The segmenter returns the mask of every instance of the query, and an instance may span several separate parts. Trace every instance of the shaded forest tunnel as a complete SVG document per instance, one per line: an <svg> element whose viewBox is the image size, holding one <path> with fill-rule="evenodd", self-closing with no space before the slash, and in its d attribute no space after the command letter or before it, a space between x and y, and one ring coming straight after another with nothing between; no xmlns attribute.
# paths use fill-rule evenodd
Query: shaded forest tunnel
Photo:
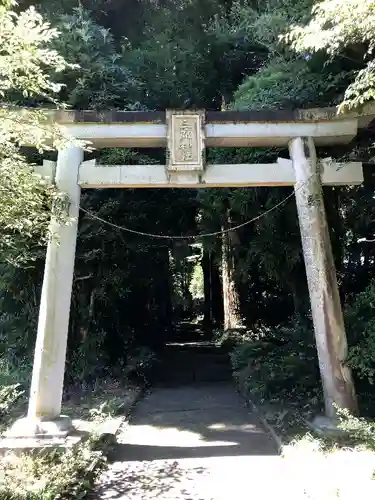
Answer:
<svg viewBox="0 0 375 500"><path fill-rule="evenodd" d="M283 221L292 214L293 231L280 237L298 249L292 269L284 274L282 263L289 249L280 249L280 276L268 274L264 264L265 252L274 253L280 241L266 243L263 239L268 229L268 222L264 219L235 231L204 238L192 238L193 235L224 230L262 213L261 198L271 197L275 204L291 192L291 188L272 188L190 190L186 189L147 189L147 204L143 204L146 190L102 190L96 201L92 190L82 191L82 206L113 224L136 231L163 234L165 239L149 238L119 230L99 221L91 219L89 214L81 213L76 254L76 276L74 280L69 343L71 380L78 377L73 365L82 369L78 379L95 379L111 372L122 378L125 372L132 370L129 376L137 378L137 362L143 357L157 360L150 373L153 383L170 384L231 380L231 372L229 356L230 344L220 345L224 333L262 324L274 327L287 321L296 314L305 316L310 308L295 204L292 200L272 215L272 222ZM186 235L187 239L168 240L168 235ZM97 357L97 364L88 363L86 373L85 358ZM143 217L134 222L135 213L143 211ZM254 208L251 203L254 196L259 200Z"/></svg>

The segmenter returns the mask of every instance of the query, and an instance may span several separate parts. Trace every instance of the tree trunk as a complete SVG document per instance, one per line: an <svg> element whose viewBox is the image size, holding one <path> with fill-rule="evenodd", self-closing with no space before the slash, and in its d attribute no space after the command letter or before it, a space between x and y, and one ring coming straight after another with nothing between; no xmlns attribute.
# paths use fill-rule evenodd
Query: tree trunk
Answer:
<svg viewBox="0 0 375 500"><path fill-rule="evenodd" d="M89 309L87 317L85 323L81 329L81 343L85 343L89 334L92 323L94 319L95 302L96 292L96 288L93 288L90 294L89 305Z"/></svg>
<svg viewBox="0 0 375 500"><path fill-rule="evenodd" d="M305 270L302 266L298 265L294 272L290 277L290 288L293 300L294 309L294 313L298 318L302 319L308 314L309 310L309 294L306 277Z"/></svg>
<svg viewBox="0 0 375 500"><path fill-rule="evenodd" d="M212 327L213 321L213 307L212 301L213 297L212 292L212 271L211 260L212 258L211 253L204 249L203 248L202 264L201 262L203 272L204 284L204 316L203 323L205 328L209 328Z"/></svg>
<svg viewBox="0 0 375 500"><path fill-rule="evenodd" d="M224 311L224 331L235 329L241 327L240 308L240 303L235 281L235 271L234 254L230 239L230 234L227 232L222 234L222 282ZM228 209L226 223L223 225L222 230L227 229L230 225L230 214Z"/></svg>
<svg viewBox="0 0 375 500"><path fill-rule="evenodd" d="M160 273L161 277L158 281L157 299L159 314L159 322L162 327L159 335L162 345L169 336L172 329L172 317L171 278L169 258L169 247L160 248Z"/></svg>
<svg viewBox="0 0 375 500"><path fill-rule="evenodd" d="M217 256L217 252L215 250L211 255L211 260L210 264L211 272L211 280L212 284L211 288L212 298L212 313L213 321L214 325L219 325L223 324L224 315L223 300L223 289L222 285L220 267L219 263L220 261L221 255Z"/></svg>

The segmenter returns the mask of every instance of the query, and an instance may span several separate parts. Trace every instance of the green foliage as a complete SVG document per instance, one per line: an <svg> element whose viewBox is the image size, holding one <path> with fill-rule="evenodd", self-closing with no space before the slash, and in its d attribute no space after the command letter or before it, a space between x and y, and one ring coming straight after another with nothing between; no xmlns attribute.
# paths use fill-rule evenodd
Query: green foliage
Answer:
<svg viewBox="0 0 375 500"><path fill-rule="evenodd" d="M201 300L204 298L203 271L200 260L194 266L190 281L189 290L191 295L194 300Z"/></svg>
<svg viewBox="0 0 375 500"><path fill-rule="evenodd" d="M286 327L255 330L245 335L240 333L220 340L228 345L233 344L234 348L231 357L234 374L238 384L245 394L263 401L276 399L296 401L300 400L304 403L316 404L319 393L319 375L315 344L310 327L296 323ZM345 317L349 344L348 365L352 368L358 382L373 383L375 371L375 330L374 315L375 293L375 282L371 281L367 289L356 295L353 301L345 309Z"/></svg>
<svg viewBox="0 0 375 500"><path fill-rule="evenodd" d="M340 421L339 428L346 432L348 436L354 444L359 444L364 445L375 452L375 422L371 421L362 417L358 417L351 414L347 409L336 408L337 415Z"/></svg>
<svg viewBox="0 0 375 500"><path fill-rule="evenodd" d="M19 399L24 392L20 388L20 384L9 385L5 386L0 384L0 426L5 422L6 424L7 417L11 412Z"/></svg>
<svg viewBox="0 0 375 500"><path fill-rule="evenodd" d="M12 424L13 422L24 410L29 387L28 386L32 367L20 358L12 360L11 356L8 357L6 354L0 354L0 433Z"/></svg>
<svg viewBox="0 0 375 500"><path fill-rule="evenodd" d="M0 42L2 49L2 55L0 63L0 97L6 97L11 92L19 92L25 97L41 96L50 100L52 94L57 92L61 89L60 85L54 82L44 68L50 68L57 72L63 71L68 65L64 58L55 50L51 50L49 46L52 41L58 37L58 32L54 29L31 7L27 10L18 14L6 7L0 5L0 21L1 25ZM10 3L15 7L15 2Z"/></svg>
<svg viewBox="0 0 375 500"><path fill-rule="evenodd" d="M360 379L364 379L373 384L375 373L375 281L373 280L365 290L357 295L351 305L348 305L346 312L347 333L350 344L348 359L348 363L353 369Z"/></svg>
<svg viewBox="0 0 375 500"><path fill-rule="evenodd" d="M229 13L225 16L215 17L211 28L222 38L230 35L236 39L247 38L252 44L252 48L258 51L264 50L272 57L276 55L280 56L282 52L287 51L287 47L280 41L279 34L283 32L290 23L299 21L305 18L312 4L312 0L304 0L297 2L294 0L265 0L260 6L251 5L251 2L232 1Z"/></svg>
<svg viewBox="0 0 375 500"><path fill-rule="evenodd" d="M150 109L161 109L171 107L195 107L203 106L207 98L213 99L216 93L212 89L209 79L216 77L216 70L212 56L211 41L209 35L199 26L192 27L198 36L192 37L187 35L187 29L191 29L190 25L182 22L183 12L180 13L181 19L174 20L170 12L161 10L154 21L159 24L157 32L154 26L146 28L147 37L138 47L124 46L124 56L126 62L141 83L139 100ZM198 21L194 20L194 24Z"/></svg>
<svg viewBox="0 0 375 500"><path fill-rule="evenodd" d="M260 66L258 71L247 77L234 93L234 97L231 107L238 110L255 109L293 109L299 107L315 107L333 104L338 96L343 93L348 84L347 73L343 68L325 67L315 61L311 61L311 57L297 57L291 52L286 41L282 36L291 26L299 22L308 20L308 14L312 4L310 0L302 2L296 2L292 0L270 0L257 13L242 6L239 11L239 16L248 36L252 36L258 45L267 47L268 53L268 60L264 65Z"/></svg>
<svg viewBox="0 0 375 500"><path fill-rule="evenodd" d="M1 204L3 208L0 218L0 224L3 229L2 236L0 240L0 251L3 259L17 265L26 262L34 255L32 251L37 243L46 242L47 228L50 217L48 210L52 202L51 197L52 191L45 186L38 177L33 174L32 168L12 147L12 151L8 151L3 157L0 152L1 190Z"/></svg>
<svg viewBox="0 0 375 500"><path fill-rule="evenodd" d="M42 277L42 264L39 260L32 268L20 268L4 264L0 265L0 374L0 384L11 384L17 382L28 385L28 379L30 378L37 326L38 308L38 299L40 291L40 284Z"/></svg>
<svg viewBox="0 0 375 500"><path fill-rule="evenodd" d="M242 345L248 342L252 335L252 332L249 332L243 329L239 329L235 330L234 329L225 331L219 330L215 330L213 333L213 339L216 344L217 345L229 351L234 351L238 347L240 352ZM234 357L237 355L233 353Z"/></svg>
<svg viewBox="0 0 375 500"><path fill-rule="evenodd" d="M104 350L105 332L92 330L89 336L82 341L75 348L70 350L67 363L67 370L68 382L71 384L82 384L86 381L89 380L93 381L101 377L105 372L105 367L109 367L109 360L108 353Z"/></svg>
<svg viewBox="0 0 375 500"><path fill-rule="evenodd" d="M63 144L66 138L59 128L50 124L47 114L39 110L29 109L21 113L14 109L14 105L20 103L20 99L41 99L57 106L56 94L62 87L51 78L51 74L56 74L71 66L51 46L52 41L58 37L58 32L54 29L31 7L26 11L18 14L8 8L16 4L12 2L0 7L0 44L1 48L0 69L0 96L3 102L0 108L0 200L2 208L0 218L1 233L0 248L2 259L18 264L30 258L32 248L46 241L50 207L58 195L53 188L48 188L43 180L34 174L31 166L20 152L20 144L35 144L39 150L50 149L50 143L56 147Z"/></svg>
<svg viewBox="0 0 375 500"><path fill-rule="evenodd" d="M89 413L89 420L97 422L102 422L109 418L112 418L118 415L121 410L123 403L123 399L119 397L114 397L109 400L102 402L98 407L90 408Z"/></svg>
<svg viewBox="0 0 375 500"><path fill-rule="evenodd" d="M5 500L53 500L59 498L83 498L91 491L96 480L106 466L106 460L103 452L95 449L97 437L93 436L87 441L77 445L63 453L56 451L43 453L34 457L25 455L17 456L11 455L1 458L2 472L0 479L0 497Z"/></svg>
<svg viewBox="0 0 375 500"><path fill-rule="evenodd" d="M327 104L325 96L332 87L337 94L343 75L334 75L327 73L322 79L322 72L313 72L308 62L304 60L288 60L280 58L275 58L262 68L254 75L248 77L235 93L232 107L237 110L258 109L290 109L317 106Z"/></svg>
<svg viewBox="0 0 375 500"><path fill-rule="evenodd" d="M357 72L354 80L347 89L339 110L344 111L360 106L369 101L373 100L375 96L375 78L373 52L375 45L374 39L375 31L375 19L374 14L375 2L371 0L347 0L344 4L339 0L325 0L313 6L311 20L305 25L294 26L289 32L285 39L291 43L291 48L300 53L325 51L330 59L339 56L352 58L358 65L363 66Z"/></svg>
<svg viewBox="0 0 375 500"><path fill-rule="evenodd" d="M248 340L236 346L231 355L231 360L235 379L240 389L245 395L250 396L260 401L269 400L290 400L294 402L301 400L311 399L316 403L319 392L319 375L316 350L312 337L311 329L296 321L288 326L270 329L259 329L254 331Z"/></svg>
<svg viewBox="0 0 375 500"><path fill-rule="evenodd" d="M82 417L92 422L93 432L83 441L66 450L56 449L51 451L45 450L38 454L32 453L20 455L9 453L5 456L0 457L0 498L10 500L54 500L60 498L86 498L87 494L92 491L97 479L107 466L106 454L113 442L105 438L109 436L97 433L99 425L122 412L123 399L118 397L103 400L102 394L100 406L90 408L88 414ZM9 386L0 386L0 428L3 423L9 424L9 419L15 407L19 406L18 401L22 394L21 387L17 384ZM80 411L79 404L75 411Z"/></svg>
<svg viewBox="0 0 375 500"><path fill-rule="evenodd" d="M144 384L146 386L150 384L152 372L156 365L158 361L155 353L148 347L143 346L134 349L129 352L126 360L126 364L124 367L124 374L129 380Z"/></svg>
<svg viewBox="0 0 375 500"><path fill-rule="evenodd" d="M54 39L54 46L58 52L75 64L75 70L70 69L63 73L61 80L65 87L62 94L66 102L71 106L86 109L96 109L100 110L113 108L128 109L137 107L137 103L132 102L131 98L137 88L137 84L124 60L124 55L116 46L113 36L109 30L95 23L92 19L89 12L79 8L75 8L72 13L61 15L56 26L60 36Z"/></svg>
<svg viewBox="0 0 375 500"><path fill-rule="evenodd" d="M298 437L282 448L282 457L286 467L295 471L300 470L302 475L296 475L296 483L300 485L300 494L296 496L314 499L324 498L328 500L354 498L359 490L363 498L371 498L374 485L374 463L375 453L370 449L366 449L362 446L341 446L331 440L316 437L307 433ZM315 474L311 474L311 467L314 463L313 469ZM311 466L305 469L305 464Z"/></svg>

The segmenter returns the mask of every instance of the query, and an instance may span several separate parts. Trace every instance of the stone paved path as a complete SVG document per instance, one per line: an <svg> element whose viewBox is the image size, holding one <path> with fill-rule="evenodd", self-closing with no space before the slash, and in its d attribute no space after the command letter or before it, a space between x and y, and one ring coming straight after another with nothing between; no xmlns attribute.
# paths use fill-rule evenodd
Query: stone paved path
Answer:
<svg viewBox="0 0 375 500"><path fill-rule="evenodd" d="M260 498L279 498L281 482L287 478L282 471L282 459L278 456L274 441L262 427L256 416L245 407L231 385L218 384L204 387L182 387L170 389L156 389L139 404L130 421L120 434L110 470L105 473L94 496L95 500L148 500L152 499L167 500L242 500L258 493Z"/></svg>

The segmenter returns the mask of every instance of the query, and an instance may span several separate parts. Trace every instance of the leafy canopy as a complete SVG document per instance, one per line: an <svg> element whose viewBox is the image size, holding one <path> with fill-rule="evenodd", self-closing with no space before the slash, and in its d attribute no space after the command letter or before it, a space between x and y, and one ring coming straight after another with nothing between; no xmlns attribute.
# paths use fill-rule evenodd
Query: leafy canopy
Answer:
<svg viewBox="0 0 375 500"><path fill-rule="evenodd" d="M20 99L40 99L58 105L55 94L60 91L61 86L54 82L51 75L55 72L60 72L69 66L63 57L50 48L50 42L58 37L58 32L51 27L33 7L19 14L12 10L17 4L11 1L0 4L0 98L2 102L0 106L0 203L2 208L0 214L0 249L2 260L8 260L18 264L30 258L31 245L37 245L46 239L49 216L49 208L53 199L57 194L55 190L47 187L44 181L33 173L32 167L21 153L21 144L35 144L39 150L62 146L68 138L58 126L49 124L48 115L43 111L31 108L21 111L15 108Z"/></svg>
<svg viewBox="0 0 375 500"><path fill-rule="evenodd" d="M295 25L283 39L289 41L293 50L307 56L307 53L325 51L331 60L338 56L349 58L360 65L360 69L356 73L354 81L348 86L339 110L343 111L360 106L375 98L375 61L373 55L375 44L375 0L347 0L343 2L339 0L326 0L315 5L312 9L312 17L306 25Z"/></svg>

